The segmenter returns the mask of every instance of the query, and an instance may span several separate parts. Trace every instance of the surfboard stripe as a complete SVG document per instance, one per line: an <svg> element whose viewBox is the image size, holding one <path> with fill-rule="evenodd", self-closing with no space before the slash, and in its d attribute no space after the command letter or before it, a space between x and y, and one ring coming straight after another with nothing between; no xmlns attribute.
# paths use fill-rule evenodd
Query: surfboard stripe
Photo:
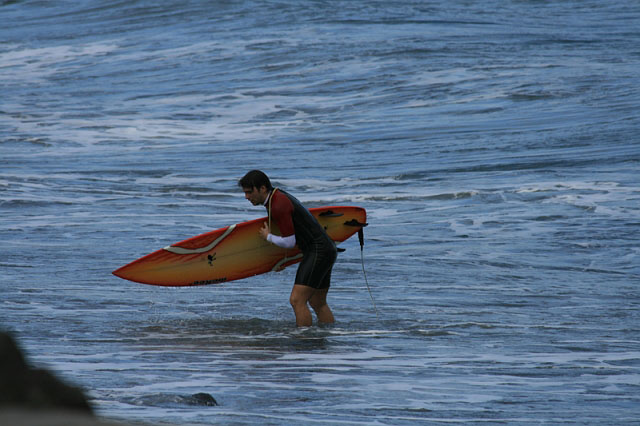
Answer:
<svg viewBox="0 0 640 426"><path fill-rule="evenodd" d="M280 261L275 264L271 271L276 272L280 270L284 264L290 261L295 260L302 259L303 255L302 253L298 253L297 255L290 257L284 256Z"/></svg>
<svg viewBox="0 0 640 426"><path fill-rule="evenodd" d="M208 245L207 246L195 249L187 249L180 247L174 246L170 246L164 247L164 250L177 254L196 254L208 252L221 242L224 239L236 228L236 224L234 224L229 226L225 232L219 237Z"/></svg>

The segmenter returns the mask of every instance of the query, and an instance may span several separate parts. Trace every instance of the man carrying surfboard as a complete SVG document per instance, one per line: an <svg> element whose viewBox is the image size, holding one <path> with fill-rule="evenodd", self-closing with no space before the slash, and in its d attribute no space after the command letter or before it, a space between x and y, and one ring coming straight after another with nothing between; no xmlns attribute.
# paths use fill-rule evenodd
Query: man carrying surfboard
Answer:
<svg viewBox="0 0 640 426"><path fill-rule="evenodd" d="M312 317L307 303L313 308L320 323L334 323L334 317L326 299L329 288L332 268L337 256L337 250L335 244L322 227L307 209L294 197L281 189L273 188L268 176L260 170L251 170L238 182L245 194L245 198L255 205L264 205L268 212L268 220L259 231L262 238L282 248L293 248L296 244L303 254L303 258L298 268L294 285L290 297L290 302L294 311L297 326L312 326ZM280 236L271 233L271 220L276 223L280 231Z"/></svg>

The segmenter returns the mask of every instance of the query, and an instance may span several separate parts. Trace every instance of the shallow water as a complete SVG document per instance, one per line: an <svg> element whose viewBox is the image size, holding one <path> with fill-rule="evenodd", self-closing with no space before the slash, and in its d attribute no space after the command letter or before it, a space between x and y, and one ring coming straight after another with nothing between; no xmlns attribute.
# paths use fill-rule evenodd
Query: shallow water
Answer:
<svg viewBox="0 0 640 426"><path fill-rule="evenodd" d="M533 1L483 2L208 2L87 2L0 2L0 258L0 327L14 332L34 363L52 368L64 378L85 388L101 417L173 424L292 424L306 422L334 424L527 423L628 424L640 421L639 259L640 191L639 166L640 8L633 3ZM357 239L348 240L334 270L330 302L338 321L334 326L296 330L288 298L296 268L223 285L183 289L151 287L119 280L110 271L151 251L199 233L265 215L245 201L235 182L250 168L260 168L308 205L357 204L368 210L363 266L380 314L377 318L366 286ZM211 393L219 403L217 407L191 405L190 394Z"/></svg>

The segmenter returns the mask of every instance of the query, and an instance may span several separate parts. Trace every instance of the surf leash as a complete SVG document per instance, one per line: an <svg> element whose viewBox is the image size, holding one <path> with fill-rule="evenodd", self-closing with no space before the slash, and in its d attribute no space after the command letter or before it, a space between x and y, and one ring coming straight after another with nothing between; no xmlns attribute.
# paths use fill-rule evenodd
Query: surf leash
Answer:
<svg viewBox="0 0 640 426"><path fill-rule="evenodd" d="M364 277L368 292L370 296L374 310L376 314L376 317L379 321L379 315L375 301L372 294L365 270L363 248L364 250L364 233L363 228L369 224L359 222L355 219L352 220L343 223L348 226L359 226L358 235L361 251L361 261L362 269Z"/></svg>

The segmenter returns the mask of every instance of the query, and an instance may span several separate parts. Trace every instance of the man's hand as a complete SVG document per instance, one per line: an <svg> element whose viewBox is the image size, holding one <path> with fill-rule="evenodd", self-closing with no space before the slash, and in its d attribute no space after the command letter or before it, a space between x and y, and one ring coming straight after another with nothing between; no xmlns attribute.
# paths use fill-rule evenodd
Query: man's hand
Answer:
<svg viewBox="0 0 640 426"><path fill-rule="evenodd" d="M259 233L262 238L266 240L270 232L270 229L267 223L263 223L263 227L259 230Z"/></svg>

